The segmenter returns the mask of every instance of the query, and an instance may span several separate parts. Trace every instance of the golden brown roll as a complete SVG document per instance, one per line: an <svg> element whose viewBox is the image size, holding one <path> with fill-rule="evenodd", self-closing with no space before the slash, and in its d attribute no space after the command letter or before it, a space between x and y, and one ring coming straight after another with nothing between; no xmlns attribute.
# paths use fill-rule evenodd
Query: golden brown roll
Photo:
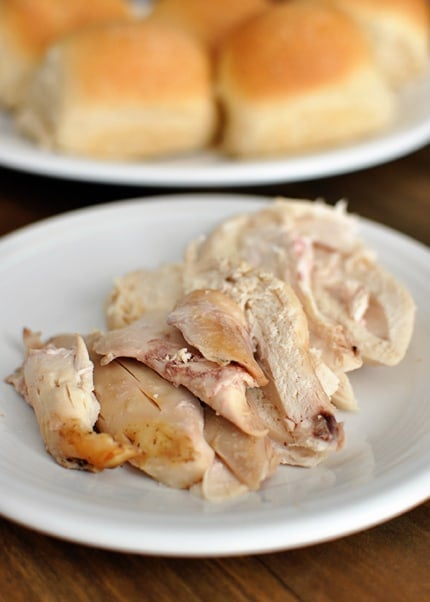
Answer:
<svg viewBox="0 0 430 602"><path fill-rule="evenodd" d="M0 103L9 107L15 106L24 96L29 79L47 47L62 35L85 25L106 20L123 18L131 15L129 5L125 0L1 0L0 5Z"/></svg>
<svg viewBox="0 0 430 602"><path fill-rule="evenodd" d="M425 70L429 63L430 25L430 3L426 0L329 0L334 4L344 10L357 20L369 37L379 65L392 85L396 87L415 78Z"/></svg>
<svg viewBox="0 0 430 602"><path fill-rule="evenodd" d="M218 67L218 91L225 115L223 146L228 153L241 156L273 155L323 147L369 134L386 125L392 118L394 110L394 98L376 67L366 38L357 24L341 11L310 1L293 1L279 5L250 20L226 40L220 51Z"/></svg>
<svg viewBox="0 0 430 602"><path fill-rule="evenodd" d="M261 12L270 6L270 0L219 0L215 1L195 0L158 0L154 5L152 16L161 18L186 29L197 37L211 48L216 49L224 37L237 26L248 18Z"/></svg>
<svg viewBox="0 0 430 602"><path fill-rule="evenodd" d="M23 132L40 143L65 152L109 159L126 159L155 156L198 148L206 144L212 136L215 120L210 63L206 51L195 39L184 32L164 24L143 20L106 24L85 29L69 36L50 49L30 89L26 100L18 114L18 124Z"/></svg>

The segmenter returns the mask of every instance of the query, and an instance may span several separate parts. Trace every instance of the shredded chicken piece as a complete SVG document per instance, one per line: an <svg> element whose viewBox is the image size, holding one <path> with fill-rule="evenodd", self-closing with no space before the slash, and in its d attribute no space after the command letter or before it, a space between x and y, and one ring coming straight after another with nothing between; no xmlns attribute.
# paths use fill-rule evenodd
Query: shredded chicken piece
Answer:
<svg viewBox="0 0 430 602"><path fill-rule="evenodd" d="M56 346L53 341L43 344L38 334L25 329L24 340L27 345L27 353L22 367L7 379L25 399L34 410L46 449L59 464L65 467L96 471L106 468L112 468L122 464L136 454L136 450L130 445L117 442L110 435L96 433L93 428L97 420L100 406L93 392L92 364L83 338L78 335L62 338L69 344L65 347Z"/></svg>
<svg viewBox="0 0 430 602"><path fill-rule="evenodd" d="M230 420L245 432L257 436L264 436L266 431L259 417L247 401L246 388L257 386L256 380L243 368L238 364L220 365L205 359L197 350L192 350L192 356L183 362L178 354L187 345L179 330L166 324L166 316L162 313L147 313L139 320L124 328L113 330L95 337L93 344L94 351L103 357L102 364L106 364L118 357L128 357L135 358L151 368L174 385L182 385L224 417Z"/></svg>

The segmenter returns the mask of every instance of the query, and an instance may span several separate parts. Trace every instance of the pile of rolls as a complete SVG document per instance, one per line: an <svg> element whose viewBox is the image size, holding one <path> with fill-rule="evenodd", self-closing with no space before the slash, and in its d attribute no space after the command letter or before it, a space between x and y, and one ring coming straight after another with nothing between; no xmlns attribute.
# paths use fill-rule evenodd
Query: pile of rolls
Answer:
<svg viewBox="0 0 430 602"><path fill-rule="evenodd" d="M124 0L31 0L3 0L0 7L0 106L9 111L20 134L56 152L105 160L131 161L175 156L212 149L232 157L278 157L324 149L362 139L388 127L397 116L399 90L425 75L429 63L430 9L427 0L242 0L157 0L143 13L135 3Z"/></svg>

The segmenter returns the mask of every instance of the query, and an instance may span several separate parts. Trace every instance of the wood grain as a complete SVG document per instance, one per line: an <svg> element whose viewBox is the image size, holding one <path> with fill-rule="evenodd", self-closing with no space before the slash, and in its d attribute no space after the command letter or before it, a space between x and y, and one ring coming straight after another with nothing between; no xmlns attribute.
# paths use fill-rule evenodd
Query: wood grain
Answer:
<svg viewBox="0 0 430 602"><path fill-rule="evenodd" d="M38 533L4 519L0 519L0 602L137 601L174 602L265 602L292 601L326 602L337 601L425 602L430 599L430 501L401 516L368 530L333 541L300 549L262 555L197 559L163 558L113 552L75 544ZM390 226L430 246L430 145L402 159L352 174L299 183L227 190L232 192L312 198L322 197L331 203L343 197L348 200L350 210ZM43 218L93 204L109 202L119 199L177 192L173 190L134 188L65 181L0 169L0 234L5 234Z"/></svg>

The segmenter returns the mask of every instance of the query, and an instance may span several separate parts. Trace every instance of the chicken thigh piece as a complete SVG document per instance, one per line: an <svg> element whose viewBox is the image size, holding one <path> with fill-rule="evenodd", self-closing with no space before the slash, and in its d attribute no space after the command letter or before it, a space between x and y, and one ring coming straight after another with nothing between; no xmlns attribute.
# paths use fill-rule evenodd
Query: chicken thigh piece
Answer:
<svg viewBox="0 0 430 602"><path fill-rule="evenodd" d="M258 416L248 402L246 396L246 388L258 386L255 378L241 366L237 364L222 366L206 359L195 348L188 348L185 340L179 330L166 324L166 314L162 312L146 313L142 318L126 327L95 335L93 346L93 351L102 356L101 363L107 364L116 358L134 358L156 371L161 376L176 386L183 386L217 412L235 424L246 433L257 436L264 436L267 432Z"/></svg>
<svg viewBox="0 0 430 602"><path fill-rule="evenodd" d="M82 337L78 335L68 335L60 338L68 346L56 346L53 340L45 344L40 341L40 337L28 330L24 330L24 340L27 346L27 353L22 367L7 379L25 399L34 410L46 449L59 464L67 468L76 468L94 472L120 465L136 454L134 447L127 443L123 444L116 441L109 435L95 432L94 427L98 417L100 407L93 391L93 365L89 358L87 348Z"/></svg>
<svg viewBox="0 0 430 602"><path fill-rule="evenodd" d="M133 359L117 359L103 366L93 354L95 391L101 405L101 409L97 424L99 430L110 434L117 440L133 446L136 451L136 456L130 459L131 464L165 485L179 489L188 488L202 479L213 460L214 452L206 441L203 432L203 410L199 401L185 387L175 387L163 379L148 367Z"/></svg>

